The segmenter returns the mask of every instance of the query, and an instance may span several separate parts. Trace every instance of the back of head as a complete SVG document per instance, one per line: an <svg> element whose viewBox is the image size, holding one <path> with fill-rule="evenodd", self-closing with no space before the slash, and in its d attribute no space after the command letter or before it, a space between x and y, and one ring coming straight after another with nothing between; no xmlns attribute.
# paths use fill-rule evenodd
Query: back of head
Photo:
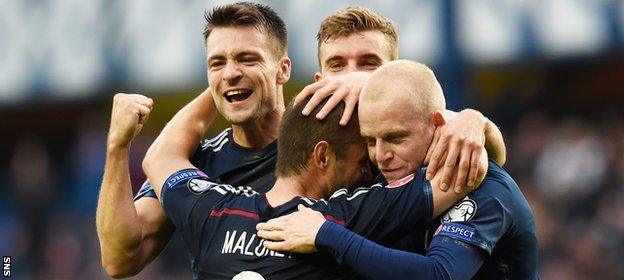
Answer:
<svg viewBox="0 0 624 280"><path fill-rule="evenodd" d="M413 105L415 117L423 117L428 121L435 111L443 111L445 108L445 101L442 89L432 70L422 63L408 60L397 60L388 63L375 70L366 84L363 89L360 98L360 107L365 106L372 102L384 102L384 104L390 104L394 102L409 102Z"/></svg>
<svg viewBox="0 0 624 280"><path fill-rule="evenodd" d="M321 24L317 36L318 50L320 50L321 44L337 37L348 36L353 33L374 30L382 32L386 37L390 47L391 52L390 57L393 61L398 55L398 36L395 27L391 21L384 17L366 8L357 6L352 6L344 9L340 10L324 19Z"/></svg>
<svg viewBox="0 0 624 280"><path fill-rule="evenodd" d="M339 122L346 106L343 101L327 115L323 120L319 120L314 117L327 102L329 97L322 101L309 116L304 116L301 112L310 99L309 97L293 106L293 104L289 105L284 114L281 122L278 139L278 149L276 167L276 172L277 176L285 176L300 175L305 170L309 158L313 151L316 144L321 141L325 141L329 143L337 158L345 158L348 147L356 143L364 143L360 135L357 114L353 114L351 118L346 126L341 126Z"/></svg>
<svg viewBox="0 0 624 280"><path fill-rule="evenodd" d="M206 24L203 32L205 43L214 28L221 27L252 27L263 33L268 35L274 42L275 48L274 53L278 58L284 56L287 50L287 31L286 26L283 20L273 9L268 6L260 4L247 2L237 2L237 3L220 6L215 7L211 12L206 11L205 16Z"/></svg>

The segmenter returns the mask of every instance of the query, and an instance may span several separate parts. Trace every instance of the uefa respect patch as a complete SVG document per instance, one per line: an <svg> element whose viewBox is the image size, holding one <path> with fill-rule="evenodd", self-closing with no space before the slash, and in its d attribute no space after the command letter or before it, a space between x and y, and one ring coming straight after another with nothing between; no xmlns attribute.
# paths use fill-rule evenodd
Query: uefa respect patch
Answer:
<svg viewBox="0 0 624 280"><path fill-rule="evenodd" d="M468 243L475 244L475 243L480 244L479 239L475 228L471 226L463 224L455 223L442 223L435 232L434 236L440 235L450 237L464 241Z"/></svg>
<svg viewBox="0 0 624 280"><path fill-rule="evenodd" d="M197 169L185 169L177 172L173 174L167 179L165 183L166 187L170 188L180 183L185 182L192 179L197 178L203 177L204 178L208 177L206 174L201 171Z"/></svg>
<svg viewBox="0 0 624 280"><path fill-rule="evenodd" d="M468 221L475 215L477 208L476 202L468 197L466 197L463 199L446 212L442 217L441 220L442 223L459 222L463 222Z"/></svg>

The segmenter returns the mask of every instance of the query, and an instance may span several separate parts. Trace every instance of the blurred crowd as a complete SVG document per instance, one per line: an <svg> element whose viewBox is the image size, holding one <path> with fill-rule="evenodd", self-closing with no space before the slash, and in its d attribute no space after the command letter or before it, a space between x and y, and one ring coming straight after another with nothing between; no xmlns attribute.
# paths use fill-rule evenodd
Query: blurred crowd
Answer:
<svg viewBox="0 0 624 280"><path fill-rule="evenodd" d="M541 112L531 112L522 116L512 125L501 124L508 148L508 159L506 168L518 182L532 207L537 221L540 252L540 274L543 279L624 279L624 268L619 260L624 259L624 189L624 122L619 116L609 115L593 120L570 116L555 118ZM67 146L60 149L48 146L46 140L34 135L15 135L16 140L0 173L0 253L12 256L12 273L19 279L92 279L107 278L101 266L95 227L95 210L105 159L106 119L86 119L81 121ZM165 251L136 278L141 279L187 279L191 277L188 259L180 238L176 236ZM146 131L133 144L131 173L135 192L144 179L141 169L142 156L157 132Z"/></svg>

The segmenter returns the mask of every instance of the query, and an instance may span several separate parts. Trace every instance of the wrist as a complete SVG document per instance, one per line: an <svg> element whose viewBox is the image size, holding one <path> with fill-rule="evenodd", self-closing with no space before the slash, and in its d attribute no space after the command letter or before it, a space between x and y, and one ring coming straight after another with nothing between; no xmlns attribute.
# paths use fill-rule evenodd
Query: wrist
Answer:
<svg viewBox="0 0 624 280"><path fill-rule="evenodd" d="M117 141L107 141L107 153L124 152L126 152L130 150L131 144L130 142L126 143Z"/></svg>

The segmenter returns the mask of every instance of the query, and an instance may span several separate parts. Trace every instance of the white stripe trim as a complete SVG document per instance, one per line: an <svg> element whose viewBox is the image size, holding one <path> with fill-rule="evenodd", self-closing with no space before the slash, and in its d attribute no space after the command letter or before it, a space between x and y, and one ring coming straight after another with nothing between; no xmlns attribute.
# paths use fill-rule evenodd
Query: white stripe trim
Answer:
<svg viewBox="0 0 624 280"><path fill-rule="evenodd" d="M225 144L226 143L229 141L229 138L225 138L220 144L218 147L214 148L213 147L213 152L216 152L220 151Z"/></svg>
<svg viewBox="0 0 624 280"><path fill-rule="evenodd" d="M223 140L229 138L227 137L229 130L230 132L231 128L228 128L226 129L218 135L210 139L206 140L203 141L202 145L202 149L205 150L209 147L214 147L220 145Z"/></svg>
<svg viewBox="0 0 624 280"><path fill-rule="evenodd" d="M315 203L310 199L305 197L300 198L307 204L311 206L312 205Z"/></svg>
<svg viewBox="0 0 624 280"><path fill-rule="evenodd" d="M222 138L226 136L231 129L232 128L226 128L226 129L216 136L208 140L207 141L207 142L212 143L218 142L218 141L222 140Z"/></svg>
<svg viewBox="0 0 624 280"><path fill-rule="evenodd" d="M329 199L330 200L337 198L341 196L346 195L347 197L346 199L350 201L351 200L362 194L364 194L374 188L383 187L382 185L378 183L368 187L357 188L352 194L349 194L347 189L340 189L334 192Z"/></svg>

